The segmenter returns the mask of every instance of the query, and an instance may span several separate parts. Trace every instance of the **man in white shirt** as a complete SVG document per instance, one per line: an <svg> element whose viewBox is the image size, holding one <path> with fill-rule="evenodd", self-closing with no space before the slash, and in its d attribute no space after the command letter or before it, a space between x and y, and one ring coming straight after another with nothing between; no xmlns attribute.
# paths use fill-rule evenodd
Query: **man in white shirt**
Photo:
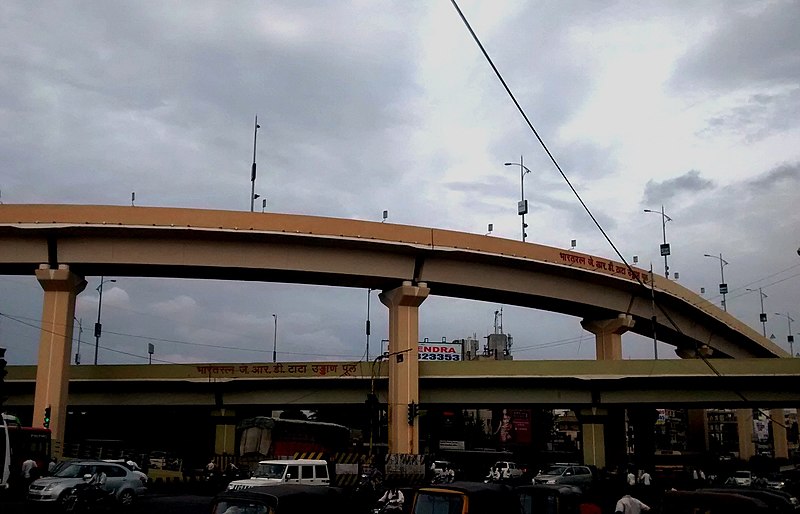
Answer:
<svg viewBox="0 0 800 514"><path fill-rule="evenodd" d="M37 466L36 461L29 457L29 458L22 463L21 468L21 473L23 478L24 484L26 488L31 482L37 478L37 472L36 474Z"/></svg>
<svg viewBox="0 0 800 514"><path fill-rule="evenodd" d="M649 511L650 507L639 500L627 494L616 503L614 514L639 514L644 511Z"/></svg>

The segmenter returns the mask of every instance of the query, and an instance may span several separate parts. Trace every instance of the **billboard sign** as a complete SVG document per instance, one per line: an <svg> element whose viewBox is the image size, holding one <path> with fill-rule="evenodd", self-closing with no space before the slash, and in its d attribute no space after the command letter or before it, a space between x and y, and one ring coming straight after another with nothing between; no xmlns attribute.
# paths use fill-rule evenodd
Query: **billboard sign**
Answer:
<svg viewBox="0 0 800 514"><path fill-rule="evenodd" d="M462 361L462 343L449 342L433 342L423 341L418 344L418 357L420 361ZM384 340L384 354L388 354L388 340Z"/></svg>

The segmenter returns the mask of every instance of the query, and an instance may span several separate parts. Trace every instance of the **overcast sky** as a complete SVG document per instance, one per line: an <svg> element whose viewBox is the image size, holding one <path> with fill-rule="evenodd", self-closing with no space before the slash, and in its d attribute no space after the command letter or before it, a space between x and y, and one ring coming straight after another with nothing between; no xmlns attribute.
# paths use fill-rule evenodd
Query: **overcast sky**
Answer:
<svg viewBox="0 0 800 514"><path fill-rule="evenodd" d="M534 172L525 177L529 241L564 248L614 258L612 250L539 145L449 1L87 1L37 2L6 0L0 3L0 201L10 204L41 203L128 205L134 191L137 205L249 211L254 115L259 118L256 189L272 212L379 221L388 209L388 222L485 234L491 222L494 237L520 239L520 168L502 164L521 159ZM759 287L765 295L766 333L787 350L788 313L800 333L800 34L800 4L796 1L462 1L458 3L503 77L583 200L625 257L663 274L661 215L642 211L666 209L671 268L680 283L719 304L720 261L703 254L724 255L729 311L761 333ZM100 363L146 363L148 342L155 344L154 362L270 361L277 313L279 361L359 359L364 356L368 291L315 286L110 277L103 294ZM513 337L516 359L594 358L594 340L573 317L505 305L502 328ZM12 364L34 364L37 357L42 291L33 277L0 276L0 342ZM431 296L422 306L420 336L436 340L488 335L500 305ZM89 287L79 296L76 315L83 324L81 361L92 362L99 277L88 277ZM387 334L387 311L371 293L371 358ZM653 341L630 335L623 337L625 358L653 358ZM670 347L659 344L659 357L675 356Z"/></svg>

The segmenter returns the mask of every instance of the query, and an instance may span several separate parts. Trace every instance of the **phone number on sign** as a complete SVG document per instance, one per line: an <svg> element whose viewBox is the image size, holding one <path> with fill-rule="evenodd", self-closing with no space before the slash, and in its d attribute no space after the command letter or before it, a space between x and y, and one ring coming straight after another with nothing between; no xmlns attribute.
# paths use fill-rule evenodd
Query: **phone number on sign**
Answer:
<svg viewBox="0 0 800 514"><path fill-rule="evenodd" d="M461 361L460 355L456 354L430 353L419 353L419 360L436 361Z"/></svg>

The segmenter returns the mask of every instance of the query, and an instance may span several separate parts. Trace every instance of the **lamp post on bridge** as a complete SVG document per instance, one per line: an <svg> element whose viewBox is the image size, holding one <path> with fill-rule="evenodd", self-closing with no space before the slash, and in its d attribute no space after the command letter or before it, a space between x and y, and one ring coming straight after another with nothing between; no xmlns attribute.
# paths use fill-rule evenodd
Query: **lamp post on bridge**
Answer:
<svg viewBox="0 0 800 514"><path fill-rule="evenodd" d="M660 253L664 258L664 262L665 278L669 279L668 255L670 255L670 245L667 243L665 226L667 221L673 221L670 217L665 214L663 203L660 211L657 211L649 209L644 209L644 212L649 213L653 213L660 214L662 218L662 227L663 243L660 247Z"/></svg>
<svg viewBox="0 0 800 514"><path fill-rule="evenodd" d="M763 300L768 297L764 292L763 294L762 288L758 288L758 290L760 297L761 312L760 313L760 321L762 325L762 332L764 337L766 337L766 330L765 326L767 321L767 315L764 310L764 304ZM746 288L746 291L753 292L757 291L754 289Z"/></svg>
<svg viewBox="0 0 800 514"><path fill-rule="evenodd" d="M518 205L518 213L521 217L522 233L522 241L525 242L527 234L526 233L527 224L525 222L525 216L528 212L528 205L524 195L524 177L526 174L531 172L523 163L523 157L521 154L519 163L509 162L504 163L505 166L520 166L520 172L521 199Z"/></svg>
<svg viewBox="0 0 800 514"><path fill-rule="evenodd" d="M788 324L788 328L787 341L789 345L791 357L795 357L793 350L793 340L794 340L792 332L791 323L795 320L790 316L788 312L786 314L778 313L776 311L775 315L786 317Z"/></svg>
<svg viewBox="0 0 800 514"><path fill-rule="evenodd" d="M704 257L714 258L719 260L720 264L721 282L719 285L719 291L722 296L722 306L724 311L727 311L726 302L726 295L728 291L728 288L724 278L724 265L728 265L729 263L723 259L721 252L718 257L714 255L704 254Z"/></svg>
<svg viewBox="0 0 800 514"><path fill-rule="evenodd" d="M101 317L101 312L103 291L103 287L104 283L111 282L116 282L116 279L105 279L102 275L101 278L100 283L96 289L99 293L98 306L97 321L95 325L94 333L96 342L94 356L94 365L97 365L98 361L98 356L99 342L101 335L102 330Z"/></svg>
<svg viewBox="0 0 800 514"><path fill-rule="evenodd" d="M278 320L277 314L272 313L272 315L274 319L274 329L273 350L273 363L277 362L276 356L277 357L276 349L277 347L277 318Z"/></svg>
<svg viewBox="0 0 800 514"><path fill-rule="evenodd" d="M254 202L257 197L255 193L256 167L256 157L257 135L257 131L260 127L257 120L257 116L256 114L254 125L254 133L253 156L253 160L251 170L251 184L250 207L250 212L254 212Z"/></svg>

